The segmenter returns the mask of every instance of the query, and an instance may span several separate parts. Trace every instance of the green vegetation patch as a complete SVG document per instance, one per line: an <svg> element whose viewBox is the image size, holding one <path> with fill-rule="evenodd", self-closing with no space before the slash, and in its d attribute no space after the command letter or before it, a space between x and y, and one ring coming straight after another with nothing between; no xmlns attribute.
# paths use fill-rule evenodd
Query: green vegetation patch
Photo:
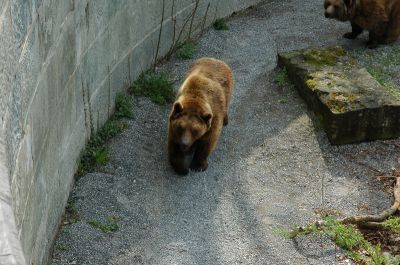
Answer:
<svg viewBox="0 0 400 265"><path fill-rule="evenodd" d="M282 87L286 85L290 84L289 78L288 75L286 68L282 68L284 69L279 69L275 76L274 80L276 84L280 87Z"/></svg>
<svg viewBox="0 0 400 265"><path fill-rule="evenodd" d="M383 254L380 245L375 246L365 239L363 235L352 225L345 225L330 215L324 218L324 222L320 224L315 223L307 225L306 227L302 228L297 227L289 231L274 228L275 233L284 237L292 239L298 236L313 234L319 235L324 234L328 235L335 243L337 245L346 251L349 257L361 264L386 265L398 264L390 257ZM397 227L398 223L398 220L394 221L391 221L397 223L393 226Z"/></svg>
<svg viewBox="0 0 400 265"><path fill-rule="evenodd" d="M105 223L103 223L97 220L93 219L88 222L91 226L102 231L102 232L107 233L118 231L119 227L118 221L119 223L119 218L114 216L108 216Z"/></svg>
<svg viewBox="0 0 400 265"><path fill-rule="evenodd" d="M192 59L197 51L197 45L195 42L191 41L187 41L185 42L177 45L177 57L180 59Z"/></svg>
<svg viewBox="0 0 400 265"><path fill-rule="evenodd" d="M131 93L136 96L142 96L150 98L152 102L160 105L164 105L168 102L172 102L174 98L173 87L173 82L169 78L167 74L163 73L157 73L153 71L148 71L141 74L130 89Z"/></svg>
<svg viewBox="0 0 400 265"><path fill-rule="evenodd" d="M367 71L384 87L385 87L390 94L395 97L399 99L400 99L400 86L395 83L392 79L390 74L384 69L383 69L379 67L369 66L368 68L367 66Z"/></svg>
<svg viewBox="0 0 400 265"><path fill-rule="evenodd" d="M132 113L133 105L132 98L128 96L124 93L118 93L116 96L115 116L117 118L122 118L124 117L129 118L133 118L133 111Z"/></svg>
<svg viewBox="0 0 400 265"><path fill-rule="evenodd" d="M386 45L384 47L372 50L368 49L357 49L352 52L352 56L357 60L358 64L366 68L369 73L394 97L400 99L400 55L400 46L396 45Z"/></svg>
<svg viewBox="0 0 400 265"><path fill-rule="evenodd" d="M391 217L382 223L385 228L394 232L399 233L400 233L400 217Z"/></svg>
<svg viewBox="0 0 400 265"><path fill-rule="evenodd" d="M321 49L310 49L304 52L303 55L305 62L313 66L332 66L336 64L339 59L345 55L346 55L346 51L343 48L339 47L329 47L331 48Z"/></svg>
<svg viewBox="0 0 400 265"><path fill-rule="evenodd" d="M118 119L123 117L130 118L132 117L132 100L129 95L123 94L117 94L116 101L116 110L114 114L97 132L94 136L92 136L81 155L76 176L78 178L83 176L88 173L93 171L97 167L105 164L110 160L109 155L105 145L110 139L114 137L128 127L128 125Z"/></svg>
<svg viewBox="0 0 400 265"><path fill-rule="evenodd" d="M213 28L216 30L229 30L229 28L224 18L220 18L216 20L213 24Z"/></svg>
<svg viewBox="0 0 400 265"><path fill-rule="evenodd" d="M68 199L64 217L65 222L70 224L72 223L76 223L78 220L78 213L76 205L76 202L77 198L73 196L72 196Z"/></svg>

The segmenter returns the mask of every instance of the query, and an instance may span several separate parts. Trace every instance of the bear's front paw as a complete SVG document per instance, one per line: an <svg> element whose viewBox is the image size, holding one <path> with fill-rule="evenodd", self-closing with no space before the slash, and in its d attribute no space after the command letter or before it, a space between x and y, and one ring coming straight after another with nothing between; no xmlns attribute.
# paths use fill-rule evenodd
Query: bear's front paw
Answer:
<svg viewBox="0 0 400 265"><path fill-rule="evenodd" d="M355 39L357 36L358 35L352 32L348 32L344 34L343 37L347 39Z"/></svg>
<svg viewBox="0 0 400 265"><path fill-rule="evenodd" d="M206 161L202 161L204 162L193 162L190 167L191 170L199 172L204 171L208 168L208 162Z"/></svg>
<svg viewBox="0 0 400 265"><path fill-rule="evenodd" d="M374 49L378 47L378 42L374 40L368 40L366 44L366 46L370 49Z"/></svg>

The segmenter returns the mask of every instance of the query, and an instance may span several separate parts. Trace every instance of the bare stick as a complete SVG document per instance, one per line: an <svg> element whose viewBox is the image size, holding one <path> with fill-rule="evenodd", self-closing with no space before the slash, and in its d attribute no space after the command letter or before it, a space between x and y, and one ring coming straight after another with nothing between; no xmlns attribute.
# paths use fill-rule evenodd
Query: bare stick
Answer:
<svg viewBox="0 0 400 265"><path fill-rule="evenodd" d="M195 2L195 6L193 10L192 16L191 17L191 21L189 29L188 38L191 39L191 36L193 23L195 16L195 15L197 11L200 0L196 0Z"/></svg>
<svg viewBox="0 0 400 265"><path fill-rule="evenodd" d="M154 61L154 69L155 69L158 56L159 52L159 50L161 39L163 26L164 20L165 3L165 0L163 0L162 7L162 16L161 20L160 29L158 40L155 56Z"/></svg>

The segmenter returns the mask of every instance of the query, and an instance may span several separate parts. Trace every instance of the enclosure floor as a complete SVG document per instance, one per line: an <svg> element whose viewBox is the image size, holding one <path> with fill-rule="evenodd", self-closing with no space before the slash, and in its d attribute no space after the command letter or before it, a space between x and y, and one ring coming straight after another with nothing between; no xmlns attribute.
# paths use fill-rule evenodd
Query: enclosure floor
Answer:
<svg viewBox="0 0 400 265"><path fill-rule="evenodd" d="M267 1L228 20L230 31L217 31L210 29L199 41L199 51L195 57L214 57L224 60L232 67L235 77L235 89L230 110L230 124L224 128L216 150L210 158L208 171L200 173L193 172L183 177L177 176L171 169L167 159L166 140L168 115L172 105L158 106L143 98L135 99L133 119L127 121L130 127L109 143L111 161L97 172L88 174L78 181L71 194L75 199L80 221L64 227L56 241L52 264L119 264L164 264L200 265L267 264L348 264L336 258L341 253L327 238L311 236L290 240L276 234L273 228L288 228L319 219L319 212L333 212L345 214L374 213L389 206L392 199L375 176L391 170L400 155L400 140L379 141L338 147L330 145L323 131L314 124L313 116L291 86L279 87L274 82L277 52L331 45L343 45L349 47L362 47L367 38L365 34L355 41L344 40L341 36L351 25L325 19L322 1L308 0ZM183 61L173 58L159 68L174 78L177 90L192 60ZM90 220L105 221L109 215L119 218L119 228L117 232L104 233L88 224Z"/></svg>

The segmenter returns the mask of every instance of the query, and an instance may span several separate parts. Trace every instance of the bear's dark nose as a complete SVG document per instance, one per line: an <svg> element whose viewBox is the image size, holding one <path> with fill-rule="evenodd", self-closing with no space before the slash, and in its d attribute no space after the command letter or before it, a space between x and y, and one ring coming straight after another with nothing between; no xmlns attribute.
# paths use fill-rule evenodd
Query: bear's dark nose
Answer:
<svg viewBox="0 0 400 265"><path fill-rule="evenodd" d="M325 16L326 18L330 18L332 16L327 12L325 12Z"/></svg>
<svg viewBox="0 0 400 265"><path fill-rule="evenodd" d="M179 144L180 149L184 152L188 151L190 147L191 146L185 143L180 142L182 143Z"/></svg>

